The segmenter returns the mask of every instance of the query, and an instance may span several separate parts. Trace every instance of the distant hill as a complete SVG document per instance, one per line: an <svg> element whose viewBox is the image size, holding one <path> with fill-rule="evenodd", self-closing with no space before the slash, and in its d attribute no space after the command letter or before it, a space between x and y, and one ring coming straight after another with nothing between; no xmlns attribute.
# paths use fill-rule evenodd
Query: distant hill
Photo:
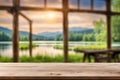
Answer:
<svg viewBox="0 0 120 80"><path fill-rule="evenodd" d="M2 27L1 25L0 27L0 32L3 32L9 35L13 34L12 33L12 31L10 29Z"/></svg>
<svg viewBox="0 0 120 80"><path fill-rule="evenodd" d="M79 27L73 27L69 29L69 32L77 32L89 30L93 30L93 28L89 28Z"/></svg>
<svg viewBox="0 0 120 80"><path fill-rule="evenodd" d="M69 29L70 34L72 32L79 32L77 33L81 32L85 32L86 34L86 32L91 33L93 32L93 28L89 28L77 27L73 27ZM59 31L57 32L45 32L37 34L40 36L49 37L47 38L51 37L55 37L62 34L63 33Z"/></svg>
<svg viewBox="0 0 120 80"><path fill-rule="evenodd" d="M57 36L58 35L62 34L62 32L42 32L44 33L40 33L37 35L47 37L48 38L52 37L53 38Z"/></svg>
<svg viewBox="0 0 120 80"><path fill-rule="evenodd" d="M33 34L33 40L55 40L57 38L60 40L62 40L63 35L62 31L58 31L56 32L44 32L36 34ZM71 39L75 38L73 39L80 37L80 34L82 38L83 34L93 34L94 32L93 28L89 28L77 27L71 27L73 28L69 28L69 36L71 36ZM9 28L5 28L1 26L0 27L0 32L4 32L6 34L10 36L12 36L12 30L8 29ZM20 31L19 33L20 37L25 36L29 38L28 35L29 37L29 32L25 31Z"/></svg>
<svg viewBox="0 0 120 80"><path fill-rule="evenodd" d="M8 35L12 35L12 30L8 29L9 28L5 28L1 26L0 27L0 32L3 32L7 34ZM29 34L29 32L25 31L20 31L19 34L21 36L28 36ZM35 34L32 35L35 36Z"/></svg>

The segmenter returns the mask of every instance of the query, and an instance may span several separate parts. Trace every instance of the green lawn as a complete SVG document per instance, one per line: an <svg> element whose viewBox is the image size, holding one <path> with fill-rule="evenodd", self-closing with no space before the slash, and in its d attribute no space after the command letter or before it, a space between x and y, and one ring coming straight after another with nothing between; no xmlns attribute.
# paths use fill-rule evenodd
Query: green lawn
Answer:
<svg viewBox="0 0 120 80"><path fill-rule="evenodd" d="M64 58L63 55L57 55L53 57L49 55L41 55L39 54L33 57L25 56L21 56L19 59L20 62L42 62L40 63L44 62L42 63L49 62L55 62L59 63L60 62L64 62ZM69 54L69 58L68 61L71 62L80 62L81 64L82 60L83 54ZM12 58L10 57L0 57L0 62L12 62Z"/></svg>

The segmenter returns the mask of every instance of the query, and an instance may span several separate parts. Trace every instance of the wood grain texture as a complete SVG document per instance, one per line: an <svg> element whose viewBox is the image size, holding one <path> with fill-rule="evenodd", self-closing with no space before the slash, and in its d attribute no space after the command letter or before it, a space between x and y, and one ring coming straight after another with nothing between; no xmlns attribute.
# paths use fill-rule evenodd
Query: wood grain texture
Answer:
<svg viewBox="0 0 120 80"><path fill-rule="evenodd" d="M95 79L100 80L119 80L120 78L120 64L114 63L107 63L109 64L101 63L90 63L86 64L76 63L72 64L74 63L3 63L1 64L0 65L0 80L22 80L26 79L31 80L97 80Z"/></svg>

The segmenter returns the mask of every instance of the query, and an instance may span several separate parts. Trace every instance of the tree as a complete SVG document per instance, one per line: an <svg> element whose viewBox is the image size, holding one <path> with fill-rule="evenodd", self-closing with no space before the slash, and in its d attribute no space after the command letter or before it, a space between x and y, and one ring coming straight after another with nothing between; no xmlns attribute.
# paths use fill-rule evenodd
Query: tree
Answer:
<svg viewBox="0 0 120 80"><path fill-rule="evenodd" d="M111 22L112 28L112 38L113 42L120 42L120 32L119 34L120 30L120 16L113 16L112 19L112 24ZM120 0L113 0L112 5L112 7L113 11L120 12Z"/></svg>
<svg viewBox="0 0 120 80"><path fill-rule="evenodd" d="M106 34L107 33L106 26L106 22L101 19L98 21L94 21L93 24L95 28L94 32L95 34L95 40L98 41L105 42L107 38L105 37L107 37Z"/></svg>
<svg viewBox="0 0 120 80"><path fill-rule="evenodd" d="M11 41L11 37L4 32L0 32L0 41Z"/></svg>

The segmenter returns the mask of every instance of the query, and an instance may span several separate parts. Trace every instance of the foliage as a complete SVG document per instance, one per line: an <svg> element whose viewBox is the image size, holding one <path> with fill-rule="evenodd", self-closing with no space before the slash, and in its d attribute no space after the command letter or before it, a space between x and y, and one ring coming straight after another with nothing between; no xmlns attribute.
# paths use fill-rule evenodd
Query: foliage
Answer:
<svg viewBox="0 0 120 80"><path fill-rule="evenodd" d="M95 41L99 41L104 42L108 39L106 38L107 36L106 37L107 33L106 35L107 31L106 27L107 29L106 25L105 20L104 22L101 18L99 21L94 21L93 23L95 28L94 33L95 31Z"/></svg>
<svg viewBox="0 0 120 80"><path fill-rule="evenodd" d="M112 19L112 38L113 42L119 42L120 40L120 32L119 34L120 28L120 16L113 16ZM112 5L112 7L113 11L120 12L120 8L119 10L120 4L120 0L113 0Z"/></svg>
<svg viewBox="0 0 120 80"><path fill-rule="evenodd" d="M79 31L69 31L69 41L95 41L94 37L92 36L94 36L94 32L93 29L85 29L87 30ZM62 41L63 39L63 35L58 35L56 38L57 41Z"/></svg>
<svg viewBox="0 0 120 80"><path fill-rule="evenodd" d="M29 44L27 43L21 43L19 47L20 50L28 50L29 48ZM32 48L38 47L38 45L34 43L32 44Z"/></svg>
<svg viewBox="0 0 120 80"><path fill-rule="evenodd" d="M0 62L12 62L13 61L11 57L4 57L0 56Z"/></svg>
<svg viewBox="0 0 120 80"><path fill-rule="evenodd" d="M112 10L116 12L120 12L120 7L119 9L120 5L120 0L112 0Z"/></svg>
<svg viewBox="0 0 120 80"><path fill-rule="evenodd" d="M82 41L95 41L95 37L94 33L90 34L85 34L84 32L82 39Z"/></svg>
<svg viewBox="0 0 120 80"><path fill-rule="evenodd" d="M106 49L106 45L99 45L95 44L97 45L90 45L82 46L78 46L74 48L74 51L87 50L101 50Z"/></svg>
<svg viewBox="0 0 120 80"><path fill-rule="evenodd" d="M55 49L58 49L63 50L64 48L65 47L60 45L56 45L52 47ZM72 48L69 48L69 50L72 50Z"/></svg>
<svg viewBox="0 0 120 80"><path fill-rule="evenodd" d="M19 58L19 62L25 63L28 62L45 62L43 63L52 62L64 62L64 56L62 55L51 56L49 55L42 55L38 54L33 57L28 56L24 55ZM68 61L71 62L82 62L82 58L83 54L69 54L69 56L67 57L69 57ZM10 57L0 57L0 62L12 62L12 58Z"/></svg>
<svg viewBox="0 0 120 80"><path fill-rule="evenodd" d="M0 32L0 41L11 41L11 37L3 32Z"/></svg>
<svg viewBox="0 0 120 80"><path fill-rule="evenodd" d="M78 46L74 48L74 51L87 50L102 50L107 48L108 47L104 44L89 44L85 46ZM64 50L63 49L65 48L63 46L57 45L53 47L56 49ZM69 51L73 49L71 48L69 48Z"/></svg>

